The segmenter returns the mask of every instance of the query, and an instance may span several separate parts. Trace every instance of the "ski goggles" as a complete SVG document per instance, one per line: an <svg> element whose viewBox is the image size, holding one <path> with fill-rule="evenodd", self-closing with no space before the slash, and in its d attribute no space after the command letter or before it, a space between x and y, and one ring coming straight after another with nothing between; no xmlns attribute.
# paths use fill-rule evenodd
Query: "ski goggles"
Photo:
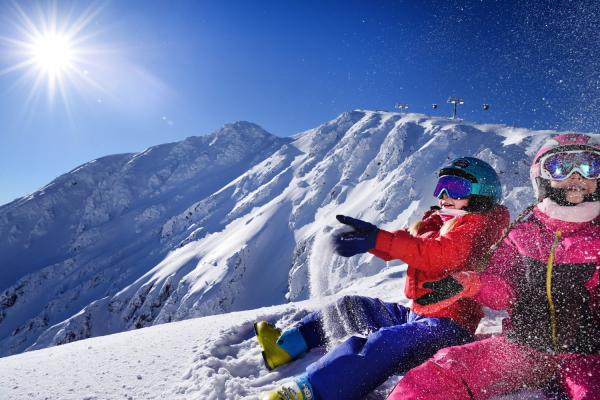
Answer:
<svg viewBox="0 0 600 400"><path fill-rule="evenodd" d="M540 174L542 178L554 180L564 180L570 177L574 172L578 172L581 176L587 179L598 179L600 176L600 153L587 150L574 150L550 154L540 159L541 169Z"/></svg>
<svg viewBox="0 0 600 400"><path fill-rule="evenodd" d="M463 199L477 191L479 187L479 183L474 183L467 179L462 177L451 175L445 175L440 177L434 190L433 195L438 198L442 197L444 192L446 192L448 196L454 199Z"/></svg>

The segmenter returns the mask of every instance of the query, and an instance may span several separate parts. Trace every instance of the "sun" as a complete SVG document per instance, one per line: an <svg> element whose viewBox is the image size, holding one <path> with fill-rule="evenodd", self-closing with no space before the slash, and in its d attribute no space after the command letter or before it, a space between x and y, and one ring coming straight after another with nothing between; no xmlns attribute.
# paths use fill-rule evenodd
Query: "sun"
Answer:
<svg viewBox="0 0 600 400"><path fill-rule="evenodd" d="M31 45L31 61L42 71L50 75L59 75L68 71L74 68L76 49L67 36L55 33L50 33L36 39Z"/></svg>
<svg viewBox="0 0 600 400"><path fill-rule="evenodd" d="M29 85L30 89L29 99L36 98L44 92L51 103L58 94L62 97L63 103L68 104L67 94L70 88L80 91L84 85L98 86L91 79L88 73L89 66L93 65L92 57L95 51L89 45L89 39L95 35L89 31L90 24L101 10L93 6L76 16L72 9L61 16L56 2L50 2L47 10L38 9L34 15L38 16L34 20L16 1L14 5L15 17L13 21L15 35L10 37L0 37L3 52L11 57L13 63L0 70L0 75L22 72L17 84Z"/></svg>
<svg viewBox="0 0 600 400"><path fill-rule="evenodd" d="M73 39L69 34L52 31L42 32L38 31L29 38L29 42L25 45L27 54L25 64L30 66L34 71L37 83L45 80L49 98L54 98L57 88L66 97L67 84L74 81L81 72L80 64L82 60L78 56L78 49L73 43Z"/></svg>

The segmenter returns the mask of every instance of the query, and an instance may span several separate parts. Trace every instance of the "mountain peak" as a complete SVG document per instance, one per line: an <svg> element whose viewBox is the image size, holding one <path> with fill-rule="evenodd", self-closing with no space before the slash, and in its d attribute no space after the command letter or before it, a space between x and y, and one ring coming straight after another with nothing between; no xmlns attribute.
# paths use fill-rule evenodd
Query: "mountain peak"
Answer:
<svg viewBox="0 0 600 400"><path fill-rule="evenodd" d="M239 120L241 121L237 121L230 123L224 124L224 128L229 128L237 130L259 130L264 131L264 129L257 124L249 121Z"/></svg>
<svg viewBox="0 0 600 400"><path fill-rule="evenodd" d="M214 137L211 144L226 138L230 140L235 139L247 141L263 141L271 138L275 138L276 136L270 133L257 124L246 121L238 121L226 124L221 128L217 130L212 134Z"/></svg>

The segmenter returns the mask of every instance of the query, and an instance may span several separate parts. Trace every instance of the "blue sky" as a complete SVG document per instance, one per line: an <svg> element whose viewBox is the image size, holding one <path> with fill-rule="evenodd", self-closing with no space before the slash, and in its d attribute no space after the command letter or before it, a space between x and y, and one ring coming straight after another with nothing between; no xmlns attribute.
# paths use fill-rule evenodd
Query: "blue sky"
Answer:
<svg viewBox="0 0 600 400"><path fill-rule="evenodd" d="M241 120L253 121L276 135L286 136L308 129L355 108L391 110L396 102L408 102L410 111L449 116L450 108L445 102L449 95L462 96L466 102L459 114L469 121L502 123L532 128L589 131L599 131L598 107L600 103L600 6L591 0L518 2L485 0L391 1L217 1L186 0L168 1L115 1L99 3L77 1L0 3L0 205L35 190L61 174L89 160L110 154L140 151L152 145L180 140L189 136L209 133L226 123ZM58 26L71 26L80 16L95 13L72 38L80 54L72 70L63 73L64 91L51 96L42 74L36 88L36 73L26 68L10 69L24 59L14 41L28 43L18 9L38 28L55 13ZM481 111L483 102L492 104L488 112ZM432 110L431 103L440 103L438 110Z"/></svg>

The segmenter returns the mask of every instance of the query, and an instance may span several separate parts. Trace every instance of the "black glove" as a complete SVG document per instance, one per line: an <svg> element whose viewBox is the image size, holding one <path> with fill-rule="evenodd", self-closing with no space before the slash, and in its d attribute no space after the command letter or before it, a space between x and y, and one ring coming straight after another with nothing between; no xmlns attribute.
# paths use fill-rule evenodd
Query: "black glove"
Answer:
<svg viewBox="0 0 600 400"><path fill-rule="evenodd" d="M351 226L354 230L352 231L339 234L333 236L333 242L336 253L341 256L346 257L350 257L360 253L364 253L375 247L376 236L379 229L373 224L357 219L341 215L337 215L336 218L340 223Z"/></svg>
<svg viewBox="0 0 600 400"><path fill-rule="evenodd" d="M432 292L420 297L415 300L416 303L423 306L429 306L436 303L439 307L446 307L451 304L462 298L472 297L476 296L479 292L481 285L479 274L473 271L463 271L461 272L455 272L440 280L431 282L427 282L423 284L424 288L433 290Z"/></svg>
<svg viewBox="0 0 600 400"><path fill-rule="evenodd" d="M423 287L432 290L432 292L420 297L415 300L416 303L424 306L434 304L450 298L461 292L465 288L451 276L448 276L440 280L431 282L427 282L423 284Z"/></svg>

